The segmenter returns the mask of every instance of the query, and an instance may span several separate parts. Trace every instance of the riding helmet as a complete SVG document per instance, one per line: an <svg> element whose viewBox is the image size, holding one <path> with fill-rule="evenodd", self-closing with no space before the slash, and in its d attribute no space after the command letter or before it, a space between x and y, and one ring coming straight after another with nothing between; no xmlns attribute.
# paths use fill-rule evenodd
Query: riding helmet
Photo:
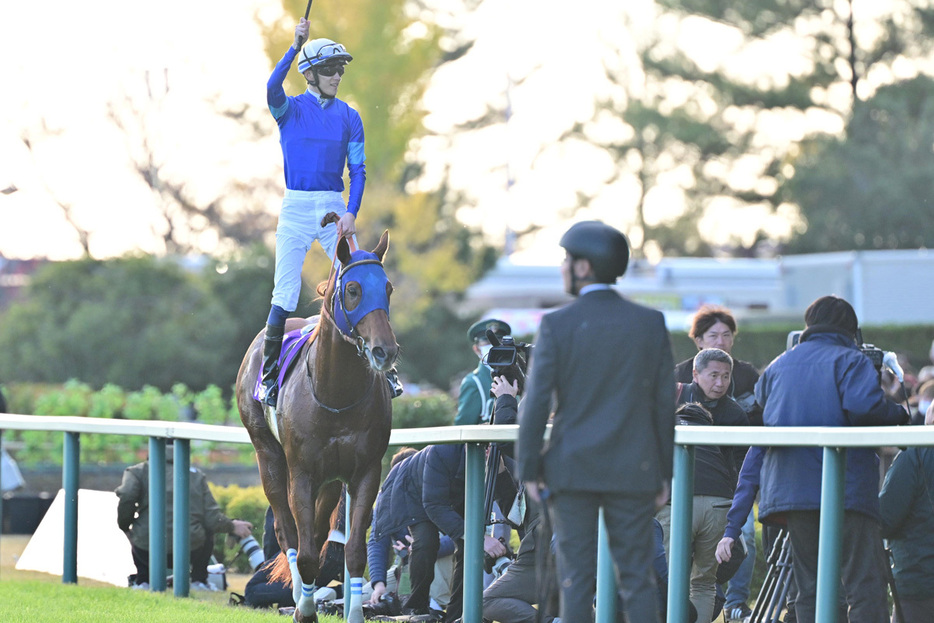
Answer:
<svg viewBox="0 0 934 623"><path fill-rule="evenodd" d="M630 248L626 236L617 229L598 221L583 221L575 224L563 235L559 243L572 258L581 258L589 260L597 280L606 283L613 283L626 272L630 255Z"/></svg>
<svg viewBox="0 0 934 623"><path fill-rule="evenodd" d="M342 44L326 38L317 38L304 44L299 54L298 71L303 74L309 68L338 63L343 64L349 63L353 58Z"/></svg>

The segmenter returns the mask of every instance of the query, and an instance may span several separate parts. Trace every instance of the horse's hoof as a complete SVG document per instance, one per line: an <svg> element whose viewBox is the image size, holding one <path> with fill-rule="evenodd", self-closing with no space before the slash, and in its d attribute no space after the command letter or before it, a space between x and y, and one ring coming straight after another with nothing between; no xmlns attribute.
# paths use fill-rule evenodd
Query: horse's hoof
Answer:
<svg viewBox="0 0 934 623"><path fill-rule="evenodd" d="M318 621L317 612L314 612L309 615L303 615L299 609L295 607L293 614L293 621L296 623L317 623Z"/></svg>

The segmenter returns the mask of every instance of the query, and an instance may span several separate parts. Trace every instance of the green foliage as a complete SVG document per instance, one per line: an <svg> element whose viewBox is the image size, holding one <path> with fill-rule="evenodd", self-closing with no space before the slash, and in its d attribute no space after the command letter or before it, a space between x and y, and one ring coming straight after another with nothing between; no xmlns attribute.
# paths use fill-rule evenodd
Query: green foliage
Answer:
<svg viewBox="0 0 934 623"><path fill-rule="evenodd" d="M869 100L856 106L844 138L822 137L802 143L799 158L794 162L795 173L788 183L789 196L798 204L807 224L806 230L792 241L790 250L798 252L821 252L856 249L888 249L934 247L934 223L931 219L931 181L934 173L934 80L921 76L913 79L882 88Z"/></svg>
<svg viewBox="0 0 934 623"><path fill-rule="evenodd" d="M457 402L446 394L424 394L414 397L409 397L405 395L393 400L393 429L399 429L442 426L451 426L457 410Z"/></svg>
<svg viewBox="0 0 934 623"><path fill-rule="evenodd" d="M0 375L5 381L60 382L73 378L98 388L109 382L133 390L147 384L167 390L182 378L190 387L203 388L210 382L219 364L213 348L230 334L233 322L203 285L176 263L145 257L128 257L105 262L88 259L44 265L35 275L24 299L8 308L0 325Z"/></svg>

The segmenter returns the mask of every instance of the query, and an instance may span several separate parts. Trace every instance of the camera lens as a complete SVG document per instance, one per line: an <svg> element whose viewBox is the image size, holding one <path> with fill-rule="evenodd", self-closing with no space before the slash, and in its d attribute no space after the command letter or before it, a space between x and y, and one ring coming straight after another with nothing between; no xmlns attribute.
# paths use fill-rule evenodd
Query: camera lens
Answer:
<svg viewBox="0 0 934 623"><path fill-rule="evenodd" d="M254 572L265 561L264 552L254 537L252 535L243 538L239 542L241 551L245 554L249 562L251 568Z"/></svg>
<svg viewBox="0 0 934 623"><path fill-rule="evenodd" d="M512 562L511 558L506 556L502 556L496 560L492 567L492 573L494 577L498 578L503 575L505 571Z"/></svg>

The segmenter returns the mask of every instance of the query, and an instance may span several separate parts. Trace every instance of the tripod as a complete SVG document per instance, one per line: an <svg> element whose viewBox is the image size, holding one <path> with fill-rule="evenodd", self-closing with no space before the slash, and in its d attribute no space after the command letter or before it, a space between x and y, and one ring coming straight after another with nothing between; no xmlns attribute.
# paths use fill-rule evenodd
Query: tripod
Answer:
<svg viewBox="0 0 934 623"><path fill-rule="evenodd" d="M780 530L767 560L768 570L757 598L755 606L749 619L749 623L777 623L788 593L792 570L790 557L791 553L790 536L785 528Z"/></svg>
<svg viewBox="0 0 934 623"><path fill-rule="evenodd" d="M790 534L783 528L779 532L767 561L769 567L748 623L778 623L781 611L784 606L792 578ZM898 623L904 623L901 607L892 571L891 564L886 564L886 580L892 595L894 606L894 620ZM891 563L891 549L885 548L887 554Z"/></svg>

